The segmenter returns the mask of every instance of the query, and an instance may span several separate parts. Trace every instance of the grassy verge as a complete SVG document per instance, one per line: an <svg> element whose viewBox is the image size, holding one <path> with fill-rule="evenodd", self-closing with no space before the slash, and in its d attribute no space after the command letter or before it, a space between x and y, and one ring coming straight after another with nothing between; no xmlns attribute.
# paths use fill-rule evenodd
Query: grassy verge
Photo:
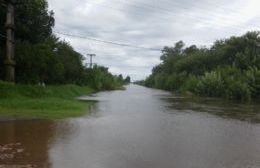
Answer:
<svg viewBox="0 0 260 168"><path fill-rule="evenodd" d="M88 113L90 107L93 102L85 102L76 100L75 97L89 94L94 92L94 90L88 87L82 87L74 85L51 86L43 87L39 86L21 85L13 85L8 83L0 82L0 118L22 118L57 119L61 119L71 117L78 117L87 113Z"/></svg>

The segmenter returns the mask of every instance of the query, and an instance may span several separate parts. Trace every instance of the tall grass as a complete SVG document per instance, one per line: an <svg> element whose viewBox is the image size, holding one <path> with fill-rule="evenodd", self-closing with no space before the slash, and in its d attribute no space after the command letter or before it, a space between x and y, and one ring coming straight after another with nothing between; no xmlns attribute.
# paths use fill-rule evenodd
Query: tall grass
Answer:
<svg viewBox="0 0 260 168"><path fill-rule="evenodd" d="M94 92L94 90L88 87L82 87L74 85L50 86L44 87L40 86L26 85L16 85L0 81L0 118L15 118L26 118L49 119L61 119L69 117L77 117L86 114L92 103L90 102L84 102L76 100L75 98L82 95L86 95Z"/></svg>

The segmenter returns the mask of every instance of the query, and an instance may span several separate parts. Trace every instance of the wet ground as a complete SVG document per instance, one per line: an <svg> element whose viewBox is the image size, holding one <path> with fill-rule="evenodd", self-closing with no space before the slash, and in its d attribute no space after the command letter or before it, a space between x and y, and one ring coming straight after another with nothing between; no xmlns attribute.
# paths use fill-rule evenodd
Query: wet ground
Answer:
<svg viewBox="0 0 260 168"><path fill-rule="evenodd" d="M35 168L102 168L223 168L260 168L260 106L257 102L249 104L237 103L214 99L194 99L175 96L163 91L145 88L139 86L131 85L124 91L101 92L91 97L82 97L86 99L100 100L93 107L91 115L79 118L59 121L42 121L36 120L0 121L0 168Z"/></svg>

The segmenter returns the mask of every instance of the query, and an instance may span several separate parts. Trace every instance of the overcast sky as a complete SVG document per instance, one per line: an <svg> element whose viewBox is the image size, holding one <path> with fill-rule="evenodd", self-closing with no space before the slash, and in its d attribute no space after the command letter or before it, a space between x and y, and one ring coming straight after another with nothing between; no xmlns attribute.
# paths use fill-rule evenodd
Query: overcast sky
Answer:
<svg viewBox="0 0 260 168"><path fill-rule="evenodd" d="M127 44L149 48L157 48L161 49L165 46L173 46L176 41L183 40L188 45L195 44L199 46L210 46L215 40L225 38L234 35L241 35L250 30L260 30L260 0L233 0L231 1L223 0L128 0L49 0L49 10L54 10L56 22L55 31L81 36ZM60 35L58 36L67 41L79 52L84 55L91 53L98 54L94 59L95 63L109 67L109 71L116 74L130 75L132 79L136 80L143 79L151 73L152 67L160 63L160 51L119 46L78 38Z"/></svg>

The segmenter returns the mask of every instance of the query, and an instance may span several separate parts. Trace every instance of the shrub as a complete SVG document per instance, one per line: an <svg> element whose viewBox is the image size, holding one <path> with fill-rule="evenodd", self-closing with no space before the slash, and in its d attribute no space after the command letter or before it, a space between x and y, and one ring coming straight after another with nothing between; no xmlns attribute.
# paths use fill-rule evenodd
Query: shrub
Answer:
<svg viewBox="0 0 260 168"><path fill-rule="evenodd" d="M182 92L188 91L192 92L196 92L196 88L199 82L199 80L196 76L192 75L189 75L189 76L185 82L184 83L179 90Z"/></svg>
<svg viewBox="0 0 260 168"><path fill-rule="evenodd" d="M230 78L226 81L225 82L225 89L224 93L225 97L229 99L244 100L250 100L251 98L251 90L249 85L245 82L236 80L234 78Z"/></svg>
<svg viewBox="0 0 260 168"><path fill-rule="evenodd" d="M221 74L217 72L213 71L214 72L207 73L202 77L201 78L196 87L196 93L200 95L211 96L219 97L223 95L224 87L224 82L221 77Z"/></svg>

